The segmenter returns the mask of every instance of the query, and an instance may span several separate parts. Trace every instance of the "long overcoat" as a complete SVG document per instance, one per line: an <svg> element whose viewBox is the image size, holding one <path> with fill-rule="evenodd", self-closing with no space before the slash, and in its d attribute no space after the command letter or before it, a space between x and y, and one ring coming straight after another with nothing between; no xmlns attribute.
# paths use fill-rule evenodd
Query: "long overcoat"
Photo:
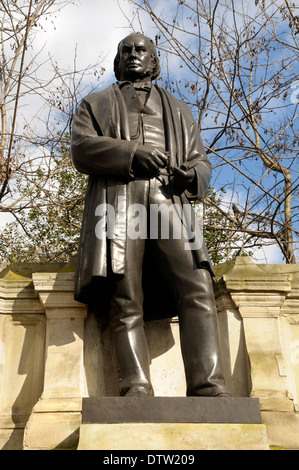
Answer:
<svg viewBox="0 0 299 470"><path fill-rule="evenodd" d="M126 246L126 192L128 182L134 178L131 167L135 151L138 143L130 138L130 133L127 109L119 84L115 83L102 91L91 94L84 98L76 111L73 122L71 140L71 154L74 164L78 171L89 175L82 224L76 276L75 299L85 303L97 303L104 313L109 301L109 289L113 283L109 282L125 274ZM175 98L164 89L154 85L161 96L163 108L166 148L169 154L169 166L179 166L183 164L187 167L195 167L197 186L192 194L187 191L180 195L175 195L174 203L185 204L202 197L206 191L211 177L211 165L206 155L197 125L188 106ZM164 280L159 279L158 267L151 265L150 255L149 261L144 263L143 283L144 287L144 308L145 320L172 317L177 315L175 304ZM113 236L108 240L97 236L98 207L105 207L105 203L115 208L116 219ZM213 268L204 242L193 254L195 267L207 268L213 276ZM106 216L102 211L101 216Z"/></svg>

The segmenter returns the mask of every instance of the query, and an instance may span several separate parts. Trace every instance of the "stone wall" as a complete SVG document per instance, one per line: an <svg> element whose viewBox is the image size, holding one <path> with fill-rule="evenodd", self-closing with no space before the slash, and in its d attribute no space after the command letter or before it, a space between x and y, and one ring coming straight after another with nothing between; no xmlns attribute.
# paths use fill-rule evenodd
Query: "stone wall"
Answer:
<svg viewBox="0 0 299 470"><path fill-rule="evenodd" d="M92 313L87 313L87 307L73 300L74 277L74 266L60 264L34 265L13 265L5 269L0 276L0 449L74 449L77 445L81 417L82 397L95 396L117 396L117 385L112 365L108 329L98 323ZM263 424L266 424L269 448L299 449L299 265L255 265L250 258L238 258L232 261L216 267L218 281L215 291L218 309L220 332L226 379L234 395L238 397L252 396L260 399ZM174 320L146 323L146 331L151 359L151 374L156 396L165 397L179 397L185 395L185 383L183 365L180 352L178 322Z"/></svg>

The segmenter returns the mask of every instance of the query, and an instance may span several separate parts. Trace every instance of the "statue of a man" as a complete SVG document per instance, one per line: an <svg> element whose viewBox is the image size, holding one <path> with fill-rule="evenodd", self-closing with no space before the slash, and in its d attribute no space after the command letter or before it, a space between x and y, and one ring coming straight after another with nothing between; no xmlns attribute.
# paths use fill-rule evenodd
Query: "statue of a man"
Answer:
<svg viewBox="0 0 299 470"><path fill-rule="evenodd" d="M72 159L78 171L90 175L83 218L76 281L75 299L82 302L96 304L99 311L108 312L114 361L119 383L120 396L150 396L154 394L150 379L148 350L144 329L144 320L179 316L182 355L185 369L188 396L218 396L229 395L225 387L220 359L217 318L212 281L213 271L206 247L197 230L195 218L185 216L192 213L190 201L200 198L204 195L211 177L211 165L206 156L197 125L189 108L165 90L152 83L161 72L154 42L140 33L133 33L120 42L114 65L117 82L106 89L87 96L79 106L74 117L71 144Z"/></svg>

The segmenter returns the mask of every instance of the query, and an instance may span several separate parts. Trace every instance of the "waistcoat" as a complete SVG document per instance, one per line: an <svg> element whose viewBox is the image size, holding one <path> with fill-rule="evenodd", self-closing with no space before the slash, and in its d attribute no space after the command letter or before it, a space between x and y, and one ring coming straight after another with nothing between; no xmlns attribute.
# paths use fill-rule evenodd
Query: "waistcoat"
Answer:
<svg viewBox="0 0 299 470"><path fill-rule="evenodd" d="M161 98L155 87L152 87L148 98L144 106L141 102L133 85L129 83L125 83L121 88L127 107L131 140L136 140L144 144L152 145L165 153L165 134L163 118L163 108Z"/></svg>

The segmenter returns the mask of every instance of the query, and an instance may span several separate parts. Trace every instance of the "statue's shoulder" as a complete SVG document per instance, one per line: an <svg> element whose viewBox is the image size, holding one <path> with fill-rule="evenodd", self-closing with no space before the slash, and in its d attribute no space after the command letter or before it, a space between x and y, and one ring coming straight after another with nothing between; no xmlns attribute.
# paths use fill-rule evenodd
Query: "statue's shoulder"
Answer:
<svg viewBox="0 0 299 470"><path fill-rule="evenodd" d="M110 98L113 93L113 92L115 85L113 84L102 90L95 92L92 93L84 97L83 102L85 102L92 106L94 105L98 105L110 99Z"/></svg>

